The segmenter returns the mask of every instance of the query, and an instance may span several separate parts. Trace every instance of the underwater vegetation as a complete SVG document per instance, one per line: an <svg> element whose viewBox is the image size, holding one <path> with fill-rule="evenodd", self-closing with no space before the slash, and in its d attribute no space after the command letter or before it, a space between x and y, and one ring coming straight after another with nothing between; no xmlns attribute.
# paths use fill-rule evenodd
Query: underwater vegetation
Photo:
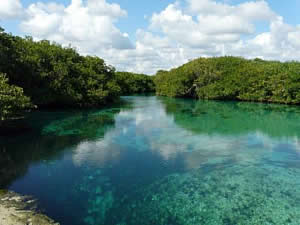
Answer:
<svg viewBox="0 0 300 225"><path fill-rule="evenodd" d="M34 128L25 133L27 134L21 135L16 143L15 136L4 138L0 138L1 145L0 146L0 178L0 188L6 188L15 178L25 175L29 165L34 162L39 162L43 160L48 161L52 161L61 158L65 151L69 150L76 146L83 141L88 140L93 140L104 137L105 133L114 127L115 122L114 118L116 114L120 112L120 108L111 108L106 110L96 111L68 112L46 112L32 113L27 119L28 123Z"/></svg>
<svg viewBox="0 0 300 225"><path fill-rule="evenodd" d="M71 110L50 112L44 111L31 113L28 118L28 123L34 128L25 134L14 137L0 139L0 189L9 189L24 195L31 195L38 199L45 214L64 225L249 225L300 225L300 164L299 107L280 105L236 102L198 101L190 99L176 99L152 96L127 96L122 98L127 104L99 110Z"/></svg>
<svg viewBox="0 0 300 225"><path fill-rule="evenodd" d="M259 131L272 137L277 137L300 136L299 128L300 120L300 107L296 106L290 106L274 104L251 103L245 102L228 102L226 103L218 101L199 101L188 99L176 99L160 97L159 100L164 106L167 114L173 116L176 124L185 129L198 134L217 134L226 135L247 134L253 132Z"/></svg>
<svg viewBox="0 0 300 225"><path fill-rule="evenodd" d="M102 170L90 167L86 167L84 172L85 176L82 176L78 181L72 188L72 197L77 198L86 199L82 204L83 210L82 214L83 214L81 223L88 225L104 225L105 219L107 212L111 209L114 202L114 198L113 193L114 189L112 186L108 177L102 174Z"/></svg>
<svg viewBox="0 0 300 225"><path fill-rule="evenodd" d="M82 140L94 140L103 137L105 133L114 127L115 123L115 116L119 114L123 110L130 110L132 107L132 102L126 101L122 99L118 102L113 104L109 107L99 110L77 110L71 111L50 112L46 113L46 117L45 119L47 122L40 123L38 128L41 128L41 135L49 135L62 137L63 136L71 136L79 138Z"/></svg>
<svg viewBox="0 0 300 225"><path fill-rule="evenodd" d="M43 128L43 134L46 135L53 134L57 136L65 136L72 135L79 136L82 138L98 138L103 136L109 128L113 126L115 122L114 115L120 111L117 109L112 109L109 111L102 111L94 113L83 112L72 116L51 122L50 124Z"/></svg>
<svg viewBox="0 0 300 225"><path fill-rule="evenodd" d="M228 166L207 172L200 169L186 173L170 175L141 190L137 191L135 200L127 200L126 207L114 211L120 213L114 218L123 219L119 224L136 225L200 225L256 225L260 224L269 225L298 225L300 221L300 170L293 168L286 168L271 166L237 166Z"/></svg>

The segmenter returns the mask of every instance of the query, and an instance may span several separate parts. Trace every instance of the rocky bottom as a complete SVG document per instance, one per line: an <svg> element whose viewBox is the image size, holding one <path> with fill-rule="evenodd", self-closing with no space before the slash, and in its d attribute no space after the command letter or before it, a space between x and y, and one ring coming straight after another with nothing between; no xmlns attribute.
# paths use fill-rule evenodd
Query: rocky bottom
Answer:
<svg viewBox="0 0 300 225"><path fill-rule="evenodd" d="M255 225L259 224L270 225L300 225L300 169L268 166L255 167L253 166L234 166L217 169L210 172L199 169L189 173L171 175L137 192L134 200L126 199L121 208L113 210L120 215L111 215L112 221L108 224L137 225L206 225ZM119 220L123 217L123 221Z"/></svg>

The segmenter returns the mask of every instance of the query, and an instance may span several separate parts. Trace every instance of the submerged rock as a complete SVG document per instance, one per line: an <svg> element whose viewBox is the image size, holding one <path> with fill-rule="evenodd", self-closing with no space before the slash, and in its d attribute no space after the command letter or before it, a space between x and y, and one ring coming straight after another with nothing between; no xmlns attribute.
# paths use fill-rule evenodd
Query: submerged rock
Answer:
<svg viewBox="0 0 300 225"><path fill-rule="evenodd" d="M59 223L56 223L51 219L45 215L38 213L35 209L36 201L30 198L25 196L21 196L15 193L3 190L0 190L0 224L7 225L59 225Z"/></svg>

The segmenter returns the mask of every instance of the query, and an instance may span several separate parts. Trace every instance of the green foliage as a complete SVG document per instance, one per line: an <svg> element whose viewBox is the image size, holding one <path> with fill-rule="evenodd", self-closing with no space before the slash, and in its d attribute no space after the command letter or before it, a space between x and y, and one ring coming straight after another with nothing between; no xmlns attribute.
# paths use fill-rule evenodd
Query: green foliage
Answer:
<svg viewBox="0 0 300 225"><path fill-rule="evenodd" d="M219 57L217 58L200 58L170 71L159 71L155 78L156 94L173 97L193 97L203 99L228 100L256 101L263 102L271 102L289 104L300 104L300 62L289 62L283 63L275 61L265 61L260 59L248 60L237 57Z"/></svg>
<svg viewBox="0 0 300 225"><path fill-rule="evenodd" d="M146 75L142 74L138 74L126 72L117 72L116 75L117 82L118 84L121 88L121 93L124 94L144 93L149 92L155 92L155 86L153 81L153 77Z"/></svg>
<svg viewBox="0 0 300 225"><path fill-rule="evenodd" d="M0 120L2 120L13 117L18 116L25 110L34 107L31 103L30 98L24 96L22 88L11 85L8 84L8 80L5 75L0 73Z"/></svg>
<svg viewBox="0 0 300 225"><path fill-rule="evenodd" d="M55 43L51 43L46 40L36 42L30 37L23 38L6 33L0 26L0 80L1 84L0 103L1 110L0 115L1 119L15 116L28 107L31 107L30 98L35 105L42 107L101 107L117 100L121 94L128 94L150 92L154 92L154 85L153 78L145 75L121 72L116 74L114 68L105 64L104 60L93 56L81 56L75 49L68 47L63 47ZM9 85L7 79L1 73L5 73L9 81Z"/></svg>
<svg viewBox="0 0 300 225"><path fill-rule="evenodd" d="M60 106L79 107L102 106L117 99L120 93L120 88L116 82L114 68L106 65L104 61L97 57L88 56L84 57L79 55L73 48L65 48L57 44L53 44L46 40L35 42L31 37L22 38L13 36L2 31L0 33L0 71L6 73L12 84L22 87L26 95L30 96L34 104L41 106Z"/></svg>
<svg viewBox="0 0 300 225"><path fill-rule="evenodd" d="M8 191L6 190L0 189L0 196L2 196L8 193Z"/></svg>

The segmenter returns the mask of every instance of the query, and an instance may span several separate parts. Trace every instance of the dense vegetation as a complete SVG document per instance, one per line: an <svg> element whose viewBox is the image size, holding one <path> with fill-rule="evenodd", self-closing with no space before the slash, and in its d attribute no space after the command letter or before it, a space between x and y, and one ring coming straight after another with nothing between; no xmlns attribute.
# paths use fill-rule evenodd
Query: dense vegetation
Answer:
<svg viewBox="0 0 300 225"><path fill-rule="evenodd" d="M29 109L33 107L31 103L30 98L24 96L22 88L11 85L8 84L8 80L5 75L0 73L0 121L9 118L17 117L19 113L27 109Z"/></svg>
<svg viewBox="0 0 300 225"><path fill-rule="evenodd" d="M0 83L2 91L0 98L0 116L1 120L19 113L33 105L40 107L101 107L118 99L121 94L127 94L147 92L154 90L154 84L152 79L145 75L126 73L116 73L114 68L105 64L104 60L97 57L89 56L82 56L74 49L70 47L63 47L57 44L44 40L36 42L30 37L23 38L6 33L0 27L0 72L7 75L0 75Z"/></svg>
<svg viewBox="0 0 300 225"><path fill-rule="evenodd" d="M113 100L119 95L120 87L116 84L115 77L114 68L106 65L101 58L88 56L86 57L80 56L73 48L64 48L56 44L52 44L48 41L44 41L34 42L31 37L23 38L13 36L2 31L0 35L0 72L6 73L11 83L23 88L25 95L31 97L33 103L39 106L48 106L52 105L59 106L101 106Z"/></svg>
<svg viewBox="0 0 300 225"><path fill-rule="evenodd" d="M126 72L117 72L116 75L118 85L121 87L121 93L124 94L140 93L155 92L155 87L153 79L153 77L146 75L142 74L138 74Z"/></svg>
<svg viewBox="0 0 300 225"><path fill-rule="evenodd" d="M258 59L248 60L237 57L220 57L218 58L200 58L190 62L178 68L167 71L158 71L155 80L157 94L172 97L191 97L203 99L228 100L237 100L281 103L288 104L300 104L300 63L296 62L289 62L283 63L275 61L266 61Z"/></svg>
<svg viewBox="0 0 300 225"><path fill-rule="evenodd" d="M107 66L103 59L93 56L82 56L74 49L70 47L63 47L45 40L35 42L31 37L23 38L6 33L0 27L0 83L1 87L0 100L0 120L15 116L34 105L41 107L101 107L118 99L119 95L138 93L152 92L156 90L157 95L161 95L173 97L188 97L204 99L253 101L283 103L288 104L300 104L300 62L288 62L266 61L258 59L251 60L235 57L201 58L169 71L158 71L156 77L150 77L145 75L125 72L116 72L112 66Z"/></svg>

